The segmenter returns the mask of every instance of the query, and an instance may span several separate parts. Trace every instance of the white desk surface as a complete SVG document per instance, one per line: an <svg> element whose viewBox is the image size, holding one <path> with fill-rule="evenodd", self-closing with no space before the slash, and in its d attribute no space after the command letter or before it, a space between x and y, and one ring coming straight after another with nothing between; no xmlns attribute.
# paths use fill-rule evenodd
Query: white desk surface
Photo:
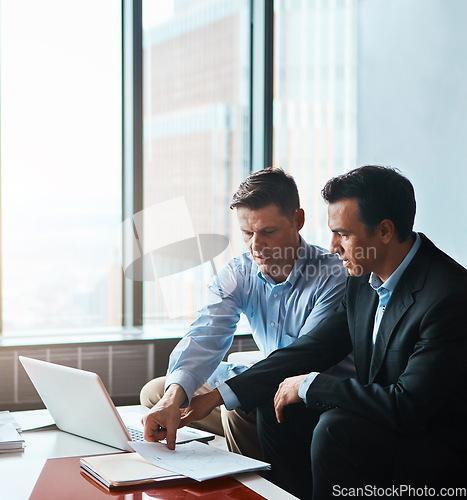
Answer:
<svg viewBox="0 0 467 500"><path fill-rule="evenodd" d="M33 489L47 459L65 457L112 453L117 453L117 449L61 431L54 426L42 429L23 431L22 433L26 446L23 452L0 453L0 498L11 500L27 500ZM268 500L292 500L296 498L253 472L235 476L238 480ZM47 413L47 410L37 410L33 412L12 412L20 425L30 419L31 415L38 417ZM148 410L139 406L129 406L117 408L125 421L125 414L134 417L135 413L143 413Z"/></svg>

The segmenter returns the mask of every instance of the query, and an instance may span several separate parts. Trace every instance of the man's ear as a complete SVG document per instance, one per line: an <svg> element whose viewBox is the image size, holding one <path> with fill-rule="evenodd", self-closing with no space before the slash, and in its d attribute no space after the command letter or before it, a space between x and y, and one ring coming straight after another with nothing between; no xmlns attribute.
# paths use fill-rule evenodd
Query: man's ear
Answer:
<svg viewBox="0 0 467 500"><path fill-rule="evenodd" d="M300 208L301 209L296 210L293 216L293 220L295 225L296 225L297 231L299 231L303 228L305 220L305 215L304 210Z"/></svg>
<svg viewBox="0 0 467 500"><path fill-rule="evenodd" d="M382 242L385 243L389 243L392 239L394 237L395 231L395 227L393 222L389 219L385 219L379 223L377 230Z"/></svg>

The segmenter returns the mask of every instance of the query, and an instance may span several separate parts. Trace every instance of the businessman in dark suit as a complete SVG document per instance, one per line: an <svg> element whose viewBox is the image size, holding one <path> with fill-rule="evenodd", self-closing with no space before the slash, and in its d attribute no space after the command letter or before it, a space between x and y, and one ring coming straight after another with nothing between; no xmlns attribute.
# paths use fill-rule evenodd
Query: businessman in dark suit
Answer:
<svg viewBox="0 0 467 500"><path fill-rule="evenodd" d="M289 347L273 353L266 359L212 392L193 400L181 423L188 423L222 403L224 391L233 391L244 411L258 407L258 431L265 459L272 464L270 479L301 498L325 499L356 492L348 488L364 488L366 494L374 487L417 487L466 486L467 454L467 271L436 247L423 235L412 232L415 210L413 186L403 175L388 167L366 166L328 181L322 193L328 205L328 223L332 233L331 252L339 254L349 272L345 297L338 311ZM321 372L342 359L353 349L358 378L340 380Z"/></svg>

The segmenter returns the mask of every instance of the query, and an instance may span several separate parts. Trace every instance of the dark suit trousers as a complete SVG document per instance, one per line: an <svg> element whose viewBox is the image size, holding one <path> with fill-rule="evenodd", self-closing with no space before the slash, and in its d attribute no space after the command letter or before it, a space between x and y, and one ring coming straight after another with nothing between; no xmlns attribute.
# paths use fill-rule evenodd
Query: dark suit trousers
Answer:
<svg viewBox="0 0 467 500"><path fill-rule="evenodd" d="M426 434L416 434L409 437L392 432L364 418L342 409L332 409L320 414L302 404L291 405L285 409L285 423L278 424L275 415L273 405L269 403L258 408L258 432L265 461L271 463L271 469L265 477L301 499L325 500L338 497L343 488L390 488L402 485L413 487L442 487L467 486L465 475L467 468L467 452L451 448Z"/></svg>

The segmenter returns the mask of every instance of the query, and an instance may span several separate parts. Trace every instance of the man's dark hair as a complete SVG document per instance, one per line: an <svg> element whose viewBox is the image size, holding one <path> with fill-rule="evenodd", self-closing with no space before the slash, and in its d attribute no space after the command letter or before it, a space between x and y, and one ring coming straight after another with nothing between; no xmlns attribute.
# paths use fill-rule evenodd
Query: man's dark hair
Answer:
<svg viewBox="0 0 467 500"><path fill-rule="evenodd" d="M279 208L281 213L288 218L292 218L296 210L300 209L300 203L298 190L295 181L291 175L285 173L282 169L270 167L252 174L242 182L233 197L230 206L231 209L245 207L253 210L257 210L274 203Z"/></svg>
<svg viewBox="0 0 467 500"><path fill-rule="evenodd" d="M322 191L322 196L327 203L334 203L347 198L354 198L358 200L360 219L367 227L371 235L375 228L383 219L390 219L394 224L396 233L400 242L405 241L411 234L415 216L416 206L414 191L412 183L396 169L380 166L363 166L347 173L333 178L326 183Z"/></svg>

